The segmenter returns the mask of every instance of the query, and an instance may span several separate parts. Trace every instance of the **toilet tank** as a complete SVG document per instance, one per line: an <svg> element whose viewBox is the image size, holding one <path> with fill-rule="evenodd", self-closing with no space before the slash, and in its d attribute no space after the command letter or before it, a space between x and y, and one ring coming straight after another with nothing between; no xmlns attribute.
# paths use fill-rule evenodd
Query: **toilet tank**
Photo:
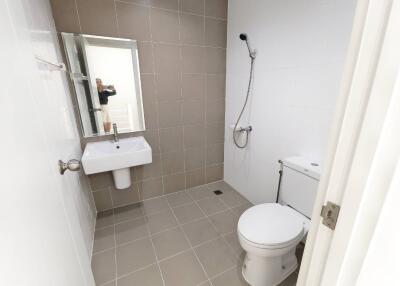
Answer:
<svg viewBox="0 0 400 286"><path fill-rule="evenodd" d="M302 157L292 157L282 160L283 170L278 201L284 205L288 205L309 218L311 218L314 203L318 187L321 172L321 168L318 163L312 161Z"/></svg>

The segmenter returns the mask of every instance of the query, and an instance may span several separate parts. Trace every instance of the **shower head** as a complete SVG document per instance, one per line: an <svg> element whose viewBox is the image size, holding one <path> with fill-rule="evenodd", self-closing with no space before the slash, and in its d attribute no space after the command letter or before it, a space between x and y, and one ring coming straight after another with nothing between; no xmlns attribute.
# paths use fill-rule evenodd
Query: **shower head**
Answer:
<svg viewBox="0 0 400 286"><path fill-rule="evenodd" d="M246 33L241 33L239 36L239 38L243 41L245 41L248 49L249 55L249 57L253 60L255 59L256 55L256 54L255 50L251 50L248 40L248 37Z"/></svg>

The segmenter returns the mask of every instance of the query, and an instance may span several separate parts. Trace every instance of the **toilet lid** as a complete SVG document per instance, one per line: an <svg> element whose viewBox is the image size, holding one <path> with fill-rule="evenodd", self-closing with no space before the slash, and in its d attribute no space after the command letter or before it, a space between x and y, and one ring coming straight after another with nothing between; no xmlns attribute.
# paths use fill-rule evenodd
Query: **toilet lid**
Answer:
<svg viewBox="0 0 400 286"><path fill-rule="evenodd" d="M303 221L302 217L289 207L274 203L268 203L254 206L245 211L241 216L238 223L238 232L247 240L255 244L261 245L265 247L271 247L275 248L279 247L283 247L289 244L303 235Z"/></svg>

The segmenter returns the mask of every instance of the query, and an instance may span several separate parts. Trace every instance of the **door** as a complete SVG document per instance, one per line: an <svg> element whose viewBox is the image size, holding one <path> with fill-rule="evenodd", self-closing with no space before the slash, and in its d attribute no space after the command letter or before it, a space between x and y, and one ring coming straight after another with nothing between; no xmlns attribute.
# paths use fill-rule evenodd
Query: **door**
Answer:
<svg viewBox="0 0 400 286"><path fill-rule="evenodd" d="M399 216L398 205L400 201L398 189L400 178L399 164L400 150L400 1L380 0L364 1L360 0L356 12L346 70L343 79L341 94L331 141L328 159L320 186L320 193L317 198L313 214L313 222L308 238L297 285L350 285L400 285L400 281L396 272L400 267L400 248L398 241L400 235L395 218ZM329 200L341 206L337 224L334 230L323 225L320 218L321 208Z"/></svg>
<svg viewBox="0 0 400 286"><path fill-rule="evenodd" d="M94 220L94 213L87 207L90 201L79 180L79 175L71 173L62 178L57 169L57 160L80 156L79 141L72 113L72 106L68 99L68 91L65 75L57 71L50 71L48 66L35 61L35 55L58 63L61 59L50 8L48 1L35 0L31 1L0 0L0 10L4 12L0 20L1 37L8 40L1 42L0 65L7 68L1 69L2 89L0 96L2 131L0 146L1 159L0 170L0 189L2 195L0 213L0 285L48 286L52 285L71 286L93 286L94 282L90 267L90 257L85 237L82 233L85 223ZM86 230L91 230L90 224Z"/></svg>

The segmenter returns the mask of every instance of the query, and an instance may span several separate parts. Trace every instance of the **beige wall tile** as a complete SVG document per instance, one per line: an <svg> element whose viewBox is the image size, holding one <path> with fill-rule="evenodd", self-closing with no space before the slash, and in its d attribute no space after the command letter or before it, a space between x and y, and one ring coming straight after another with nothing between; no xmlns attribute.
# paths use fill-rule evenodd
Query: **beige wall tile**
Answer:
<svg viewBox="0 0 400 286"><path fill-rule="evenodd" d="M186 12L192 13L200 15L204 15L204 0L181 0L180 4L181 8L180 7L181 11Z"/></svg>
<svg viewBox="0 0 400 286"><path fill-rule="evenodd" d="M224 123L215 123L207 125L206 131L207 135L207 145L217 144L220 143L224 143Z"/></svg>
<svg viewBox="0 0 400 286"><path fill-rule="evenodd" d="M135 167L133 170L134 174L135 172L135 177L137 181L140 181L152 178L160 177L162 173L161 172L161 161L160 154L153 154L152 159L152 163Z"/></svg>
<svg viewBox="0 0 400 286"><path fill-rule="evenodd" d="M153 73L154 71L153 47L153 44L150 42L145 42L139 41L137 42L138 48L138 52L140 71L142 73Z"/></svg>
<svg viewBox="0 0 400 286"><path fill-rule="evenodd" d="M181 77L180 73L176 73L172 72L171 73L167 73L157 74L156 76L157 98L158 101L167 101L179 99L181 98Z"/></svg>
<svg viewBox="0 0 400 286"><path fill-rule="evenodd" d="M118 37L117 23L114 2L113 0L76 0L78 8L78 12L82 30L83 33L97 35L114 37Z"/></svg>
<svg viewBox="0 0 400 286"><path fill-rule="evenodd" d="M226 67L226 50L222 48L212 48L208 47L207 49L206 47L206 72L209 73L214 74L225 73Z"/></svg>
<svg viewBox="0 0 400 286"><path fill-rule="evenodd" d="M186 148L190 148L201 147L205 146L205 126L201 124L202 125L195 125L185 126L184 129L184 147Z"/></svg>
<svg viewBox="0 0 400 286"><path fill-rule="evenodd" d="M206 112L206 116L207 124L209 124L215 122L219 122L224 121L225 117L225 100L223 99L219 100L208 101L207 103Z"/></svg>
<svg viewBox="0 0 400 286"><path fill-rule="evenodd" d="M107 0L76 0L76 8L74 0L51 0L57 29L61 31L80 32L79 16L84 33L118 37L126 37L138 40L138 49L141 73L141 82L145 117L146 131L122 135L120 138L143 135L152 148L153 154L153 163L132 169L131 176L136 192L106 192L105 188L114 189L113 179L110 172L90 177L92 190L102 190L96 194L98 209L112 208L112 197L120 206L166 192L173 192L184 188L197 186L218 177L221 170L223 154L222 149L224 136L225 60L226 52L224 48L212 48L203 46L225 46L226 13L227 0L125 0L121 1ZM110 140L109 136L82 140L84 142ZM163 178L164 189L160 190L160 177L163 173L163 166L165 174ZM214 168L205 170L206 163ZM182 12L178 18L178 9ZM202 17L205 12L209 17Z"/></svg>
<svg viewBox="0 0 400 286"><path fill-rule="evenodd" d="M161 151L162 153L174 151L178 150L183 149L183 128L181 125L180 127L176 127L161 129L159 130L161 146Z"/></svg>
<svg viewBox="0 0 400 286"><path fill-rule="evenodd" d="M226 18L227 16L228 0L205 0L205 15L208 16L220 18Z"/></svg>
<svg viewBox="0 0 400 286"><path fill-rule="evenodd" d="M138 188L136 184L137 183L132 183L132 185L127 189L122 190L118 190L113 187L110 190L114 208L116 207L134 203L140 201L139 196Z"/></svg>
<svg viewBox="0 0 400 286"><path fill-rule="evenodd" d="M113 180L111 172L103 172L105 173L101 173L90 175L89 176L90 183L92 191L93 191L106 188L107 187L109 187L113 185Z"/></svg>
<svg viewBox="0 0 400 286"><path fill-rule="evenodd" d="M116 9L118 22L119 32L121 37L134 39L139 40L150 40L150 33L149 12L149 8L139 5L125 3L116 1Z"/></svg>
<svg viewBox="0 0 400 286"><path fill-rule="evenodd" d="M204 17L195 15L187 14L181 14L180 19L180 39L181 43L186 44L199 45L203 45L204 41Z"/></svg>
<svg viewBox="0 0 400 286"><path fill-rule="evenodd" d="M203 168L200 169L188 171L185 173L186 179L186 188L190 188L195 187L200 185L205 184L205 169Z"/></svg>
<svg viewBox="0 0 400 286"><path fill-rule="evenodd" d="M138 182L139 191L141 200L145 200L151 198L161 196L163 193L163 189L162 178L160 177L158 178L154 178L144 181Z"/></svg>
<svg viewBox="0 0 400 286"><path fill-rule="evenodd" d="M152 149L153 154L155 153L159 153L160 151L160 144L159 139L158 130L146 130L143 135L151 147Z"/></svg>
<svg viewBox="0 0 400 286"><path fill-rule="evenodd" d="M81 33L79 22L78 13L75 2L75 0L51 0L52 11L55 22L57 29L57 31L62 32Z"/></svg>
<svg viewBox="0 0 400 286"><path fill-rule="evenodd" d="M191 148L185 149L185 171L188 171L196 169L203 168L205 165L205 150L204 146L199 148Z"/></svg>
<svg viewBox="0 0 400 286"><path fill-rule="evenodd" d="M210 46L218 47L222 47L226 48L227 30L227 22L226 20L222 20L211 18L206 18L205 21L205 45Z"/></svg>
<svg viewBox="0 0 400 286"><path fill-rule="evenodd" d="M173 101L163 102L158 103L159 124L160 128L174 127L177 126L182 125L182 102L178 100Z"/></svg>
<svg viewBox="0 0 400 286"><path fill-rule="evenodd" d="M168 153L163 153L161 157L162 159L162 173L163 175L167 175L182 172L184 171L184 154L183 150L178 150L180 151L176 151Z"/></svg>
<svg viewBox="0 0 400 286"><path fill-rule="evenodd" d="M183 74L182 77L182 95L184 99L204 99L205 97L205 76L202 74Z"/></svg>
<svg viewBox="0 0 400 286"><path fill-rule="evenodd" d="M164 194L166 194L175 192L180 191L185 189L185 174L183 173L177 173L179 174L174 174L165 176L163 177L164 189Z"/></svg>
<svg viewBox="0 0 400 286"><path fill-rule="evenodd" d="M206 182L208 183L221 180L223 179L223 164L216 164L218 165L214 165L208 166L206 168Z"/></svg>
<svg viewBox="0 0 400 286"><path fill-rule="evenodd" d="M201 100L184 100L183 105L183 124L185 125L202 124L205 122L205 107L204 100L200 99Z"/></svg>
<svg viewBox="0 0 400 286"><path fill-rule="evenodd" d="M93 195L97 211L102 211L110 209L113 207L111 198L109 190L109 188L107 188L105 189L94 192L93 191Z"/></svg>
<svg viewBox="0 0 400 286"><path fill-rule="evenodd" d="M157 100L156 99L156 94L155 89L156 91L155 76L152 74L142 74L140 75L141 79L142 95L143 101L145 103L152 103Z"/></svg>
<svg viewBox="0 0 400 286"><path fill-rule="evenodd" d="M148 0L148 1L152 7L164 8L165 9L178 10L178 0Z"/></svg>
<svg viewBox="0 0 400 286"><path fill-rule="evenodd" d="M224 159L224 144L215 144L217 145L213 145L207 146L206 153L206 164L209 165L221 163L223 163Z"/></svg>
<svg viewBox="0 0 400 286"><path fill-rule="evenodd" d="M153 101L154 102L146 102L143 104L144 110L145 126L146 130L151 130L158 129L158 105L157 103Z"/></svg>
<svg viewBox="0 0 400 286"><path fill-rule="evenodd" d="M205 48L197 46L183 46L182 49L182 71L185 73L203 73L205 69L205 60L206 52Z"/></svg>
<svg viewBox="0 0 400 286"><path fill-rule="evenodd" d="M154 48L155 64L156 73L169 73L173 72L177 73L181 71L181 49L179 46L170 44L161 44L157 43L159 44L154 44Z"/></svg>
<svg viewBox="0 0 400 286"><path fill-rule="evenodd" d="M219 74L217 75L207 75L206 80L206 88L207 100L211 100L224 99L225 97L225 74Z"/></svg>
<svg viewBox="0 0 400 286"><path fill-rule="evenodd" d="M179 43L179 19L178 12L174 11L165 10L163 9L151 8L151 15L150 13L151 21L152 37L153 41Z"/></svg>

